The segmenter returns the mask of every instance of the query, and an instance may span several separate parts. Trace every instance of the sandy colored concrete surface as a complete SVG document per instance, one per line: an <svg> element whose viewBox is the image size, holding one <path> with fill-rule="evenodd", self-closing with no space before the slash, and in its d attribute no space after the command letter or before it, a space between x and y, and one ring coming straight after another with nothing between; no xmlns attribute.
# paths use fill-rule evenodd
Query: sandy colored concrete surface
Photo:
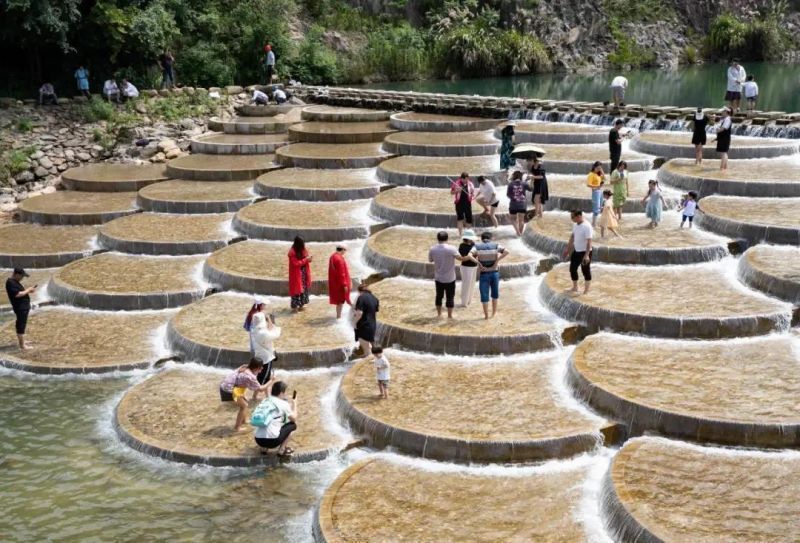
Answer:
<svg viewBox="0 0 800 543"><path fill-rule="evenodd" d="M234 214L177 214L141 213L134 215L120 218L105 224L100 229L101 234L108 238L125 242L131 242L187 244L206 242L223 242L233 235L226 228Z"/></svg>
<svg viewBox="0 0 800 543"><path fill-rule="evenodd" d="M746 284L787 301L800 306L800 248L788 246L758 245L749 249L740 259L738 268L739 276Z"/></svg>
<svg viewBox="0 0 800 543"><path fill-rule="evenodd" d="M0 266L15 267L32 267L39 268L59 266L91 253L93 246L92 242L97 234L97 228L93 226L44 226L22 223L0 226Z"/></svg>
<svg viewBox="0 0 800 543"><path fill-rule="evenodd" d="M256 197L252 191L253 181L232 181L223 183L211 181L199 181L172 180L151 185L139 191L137 199L139 206L148 211L167 213L217 213L235 211L248 204Z"/></svg>
<svg viewBox="0 0 800 543"><path fill-rule="evenodd" d="M168 180L163 164L103 164L92 164L68 169L62 173L62 183L69 189L73 190L105 192L110 191L117 192L134 191L153 183Z"/></svg>
<svg viewBox="0 0 800 543"><path fill-rule="evenodd" d="M124 215L134 213L136 209L135 202L136 192L99 192L59 191L53 193L29 198L20 203L19 208L23 220L39 223L54 224L97 224Z"/></svg>
<svg viewBox="0 0 800 543"><path fill-rule="evenodd" d="M390 115L388 111L346 107L336 107L324 105L314 105L303 108L301 115L302 119L310 121L339 122L359 122L388 120Z"/></svg>

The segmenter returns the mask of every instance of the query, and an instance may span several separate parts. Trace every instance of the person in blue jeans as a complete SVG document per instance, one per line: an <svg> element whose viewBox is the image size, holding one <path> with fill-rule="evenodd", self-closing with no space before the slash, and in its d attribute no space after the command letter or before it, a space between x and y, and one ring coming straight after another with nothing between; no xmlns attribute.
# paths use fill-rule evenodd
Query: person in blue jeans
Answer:
<svg viewBox="0 0 800 543"><path fill-rule="evenodd" d="M490 298L492 302L492 309L491 318L496 315L499 296L499 289L500 277L498 268L499 262L508 255L507 249L492 240L492 232L482 232L480 243L475 244L472 255L479 261L479 291L485 319L490 319L488 307Z"/></svg>

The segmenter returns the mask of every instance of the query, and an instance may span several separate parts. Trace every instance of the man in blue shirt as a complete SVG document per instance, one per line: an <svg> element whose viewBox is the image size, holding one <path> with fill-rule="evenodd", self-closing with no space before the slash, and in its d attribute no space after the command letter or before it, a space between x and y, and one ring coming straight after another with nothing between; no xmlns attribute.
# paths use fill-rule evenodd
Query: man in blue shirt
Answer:
<svg viewBox="0 0 800 543"><path fill-rule="evenodd" d="M266 57L265 61L266 79L266 84L269 85L272 83L273 75L276 61L274 52L273 52L270 44L266 44L265 47Z"/></svg>

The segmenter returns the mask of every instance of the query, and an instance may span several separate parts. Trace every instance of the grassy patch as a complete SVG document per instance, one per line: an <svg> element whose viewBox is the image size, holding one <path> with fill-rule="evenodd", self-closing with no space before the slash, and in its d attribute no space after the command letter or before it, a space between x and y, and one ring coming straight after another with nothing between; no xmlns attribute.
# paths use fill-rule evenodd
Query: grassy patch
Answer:
<svg viewBox="0 0 800 543"><path fill-rule="evenodd" d="M26 133L31 131L33 127L33 124L31 120L26 118L19 118L16 123L16 130L22 133Z"/></svg>

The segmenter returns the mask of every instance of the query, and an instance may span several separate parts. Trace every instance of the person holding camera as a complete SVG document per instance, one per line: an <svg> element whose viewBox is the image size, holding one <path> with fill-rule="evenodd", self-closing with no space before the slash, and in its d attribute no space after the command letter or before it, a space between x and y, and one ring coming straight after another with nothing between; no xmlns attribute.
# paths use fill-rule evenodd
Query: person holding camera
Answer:
<svg viewBox="0 0 800 543"><path fill-rule="evenodd" d="M273 367L273 363L276 358L274 346L274 341L281 336L281 328L275 325L274 316L266 314L266 303L262 300L257 298L246 317L244 327L249 332L250 346L250 352L252 357L261 359L264 363L264 368L258 375L259 384L263 384L269 380Z"/></svg>

